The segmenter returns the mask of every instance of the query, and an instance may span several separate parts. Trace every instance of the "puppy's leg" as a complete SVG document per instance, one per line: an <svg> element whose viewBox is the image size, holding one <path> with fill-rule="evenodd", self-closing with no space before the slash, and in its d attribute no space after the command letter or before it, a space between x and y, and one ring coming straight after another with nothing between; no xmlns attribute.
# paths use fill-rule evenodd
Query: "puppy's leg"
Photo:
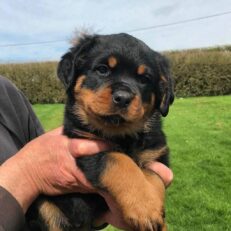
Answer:
<svg viewBox="0 0 231 231"><path fill-rule="evenodd" d="M125 220L132 231L161 231L166 230L163 217L163 211L165 187L161 179L156 175L146 170L142 171L134 162L133 160L124 154L117 152L112 152L108 153L100 153L94 156L84 157L78 159L77 164L86 174L86 176L91 183L100 189L108 191L114 198L121 209Z"/></svg>
<svg viewBox="0 0 231 231"><path fill-rule="evenodd" d="M91 229L92 218L93 216L91 207L87 203L81 196L80 194L70 194L67 196L63 195L63 196L54 197L50 198L45 197L38 199L30 210L30 214L27 214L27 218L29 230L34 231L90 231Z"/></svg>
<svg viewBox="0 0 231 231"><path fill-rule="evenodd" d="M158 175L151 171L151 170L144 169L142 170L148 182L152 184L150 185L154 188L151 190L155 191L156 194L154 195L158 196L160 205L156 207L160 208L159 209L158 212L162 217L163 222L162 226L159 230L163 231L167 231L167 226L164 220L165 214L164 205L165 191L165 187L163 182Z"/></svg>
<svg viewBox="0 0 231 231"><path fill-rule="evenodd" d="M26 215L26 219L28 227L29 230L34 231L59 231L70 230L67 228L72 226L69 223L68 219L58 207L51 201L44 197L39 197L30 208L28 211Z"/></svg>

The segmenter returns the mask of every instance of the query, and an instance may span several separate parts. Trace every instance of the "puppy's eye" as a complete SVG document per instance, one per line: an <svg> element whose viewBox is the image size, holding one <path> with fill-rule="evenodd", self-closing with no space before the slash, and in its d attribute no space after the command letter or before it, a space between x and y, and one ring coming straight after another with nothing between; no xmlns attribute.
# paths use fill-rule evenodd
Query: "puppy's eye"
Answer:
<svg viewBox="0 0 231 231"><path fill-rule="evenodd" d="M103 76L108 76L110 74L110 70L108 66L103 64L102 65L98 65L96 68L96 71L98 75Z"/></svg>
<svg viewBox="0 0 231 231"><path fill-rule="evenodd" d="M142 84L146 84L150 83L151 79L151 76L149 74L146 74L138 76L138 81Z"/></svg>

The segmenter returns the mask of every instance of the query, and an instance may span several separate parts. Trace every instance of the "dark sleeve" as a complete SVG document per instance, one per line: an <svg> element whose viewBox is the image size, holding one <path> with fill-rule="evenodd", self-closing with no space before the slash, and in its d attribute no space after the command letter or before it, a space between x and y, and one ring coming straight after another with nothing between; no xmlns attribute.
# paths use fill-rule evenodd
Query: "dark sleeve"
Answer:
<svg viewBox="0 0 231 231"><path fill-rule="evenodd" d="M23 227L25 220L24 215L22 209L14 197L6 190L0 186L0 231L10 231L21 230Z"/></svg>
<svg viewBox="0 0 231 231"><path fill-rule="evenodd" d="M32 109L31 105L22 92L17 88L8 80L0 75L0 165L6 160L15 154L26 144L30 141L43 133L43 129L35 114ZM24 215L20 206L14 197L4 189L0 187L0 231L14 231L24 229L22 230L27 230L23 225L25 221Z"/></svg>
<svg viewBox="0 0 231 231"><path fill-rule="evenodd" d="M22 92L18 89L8 80L0 75L0 164L13 155L19 150L26 144L30 141L43 133L43 129L35 114L32 109L31 105Z"/></svg>

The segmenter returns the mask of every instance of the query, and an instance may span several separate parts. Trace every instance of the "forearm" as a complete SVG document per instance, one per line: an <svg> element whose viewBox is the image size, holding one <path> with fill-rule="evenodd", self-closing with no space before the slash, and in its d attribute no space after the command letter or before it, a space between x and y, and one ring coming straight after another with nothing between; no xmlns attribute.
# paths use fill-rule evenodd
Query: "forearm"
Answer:
<svg viewBox="0 0 231 231"><path fill-rule="evenodd" d="M0 186L0 231L12 231L21 230L24 224L25 219L24 216L22 208L20 206L14 197L6 190Z"/></svg>
<svg viewBox="0 0 231 231"><path fill-rule="evenodd" d="M32 202L38 195L39 193L32 181L30 180L25 163L22 160L18 154L5 162L0 168L0 186L1 186L9 192L17 201L21 207L24 213L25 213Z"/></svg>

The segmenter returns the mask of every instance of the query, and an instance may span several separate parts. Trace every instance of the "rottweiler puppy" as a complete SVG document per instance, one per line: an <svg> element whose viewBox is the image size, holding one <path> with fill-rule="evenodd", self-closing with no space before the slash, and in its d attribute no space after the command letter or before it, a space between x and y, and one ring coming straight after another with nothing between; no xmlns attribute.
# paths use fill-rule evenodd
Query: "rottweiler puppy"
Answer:
<svg viewBox="0 0 231 231"><path fill-rule="evenodd" d="M123 217L130 230L145 231L167 230L164 219L164 201L165 187L159 176L146 168L147 164L151 161L159 161L168 166L168 160L169 150L166 143L166 139L161 127L161 116L166 116L174 99L172 78L170 73L168 61L160 54L154 51L141 41L125 33L109 35L86 35L80 38L76 44L62 58L58 66L58 76L65 86L67 97L64 124L64 134L71 138L78 137L93 139L100 139L113 144L113 148L109 151L99 153L95 155L78 158L76 163L94 187L107 192L112 196L122 212ZM97 230L93 223L108 208L103 198L95 194L84 195L80 193L49 198L39 202L39 208L37 215L41 221L36 227L41 230L56 231L89 230Z"/></svg>

